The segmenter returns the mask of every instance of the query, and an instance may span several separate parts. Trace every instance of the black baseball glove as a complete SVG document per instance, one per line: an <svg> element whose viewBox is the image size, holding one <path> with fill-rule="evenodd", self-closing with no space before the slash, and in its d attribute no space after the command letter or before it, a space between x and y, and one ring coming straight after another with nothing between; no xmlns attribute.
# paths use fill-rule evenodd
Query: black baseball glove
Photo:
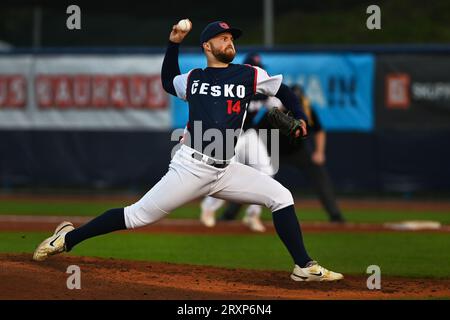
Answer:
<svg viewBox="0 0 450 320"><path fill-rule="evenodd" d="M284 113L279 109L275 107L268 111L267 118L273 127L279 129L281 133L289 137L292 143L296 143L300 140L305 139L307 135L306 126L301 120L297 120L289 114ZM298 135L298 131L301 133Z"/></svg>

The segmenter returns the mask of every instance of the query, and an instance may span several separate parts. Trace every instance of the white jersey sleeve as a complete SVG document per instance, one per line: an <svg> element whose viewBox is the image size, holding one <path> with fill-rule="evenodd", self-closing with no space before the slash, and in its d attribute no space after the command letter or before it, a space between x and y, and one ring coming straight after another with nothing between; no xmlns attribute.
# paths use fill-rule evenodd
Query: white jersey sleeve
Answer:
<svg viewBox="0 0 450 320"><path fill-rule="evenodd" d="M283 79L282 75L269 76L267 72L264 69L254 66L256 74L256 85L255 92L269 96L275 96L279 89Z"/></svg>
<svg viewBox="0 0 450 320"><path fill-rule="evenodd" d="M180 74L182 75L177 75L173 80L173 84L177 95L180 99L185 100L186 100L186 94L189 76L192 71L191 69L188 73Z"/></svg>

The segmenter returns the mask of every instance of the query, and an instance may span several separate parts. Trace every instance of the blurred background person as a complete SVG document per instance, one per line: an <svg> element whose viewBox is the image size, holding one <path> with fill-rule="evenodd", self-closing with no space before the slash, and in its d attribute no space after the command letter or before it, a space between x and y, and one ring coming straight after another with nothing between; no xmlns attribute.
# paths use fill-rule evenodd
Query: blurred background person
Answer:
<svg viewBox="0 0 450 320"><path fill-rule="evenodd" d="M310 101L305 94L301 86L294 84L291 88L301 102L304 111L308 118L309 132L312 133L309 140L313 145L303 140L299 145L294 145L287 139L283 136L280 136L280 144L281 162L285 164L289 164L307 173L311 181L314 186L322 206L325 210L330 221L340 223L345 222L343 215L337 204L335 193L332 183L325 165L326 161L326 134L316 113L311 106Z"/></svg>

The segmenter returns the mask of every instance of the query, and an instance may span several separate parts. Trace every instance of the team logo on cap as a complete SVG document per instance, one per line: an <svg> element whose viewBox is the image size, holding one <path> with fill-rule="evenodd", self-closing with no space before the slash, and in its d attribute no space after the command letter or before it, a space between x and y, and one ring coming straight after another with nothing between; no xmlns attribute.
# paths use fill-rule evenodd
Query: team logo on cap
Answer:
<svg viewBox="0 0 450 320"><path fill-rule="evenodd" d="M220 22L219 24L221 28L222 27L224 29L229 29L229 25L228 24L224 22Z"/></svg>

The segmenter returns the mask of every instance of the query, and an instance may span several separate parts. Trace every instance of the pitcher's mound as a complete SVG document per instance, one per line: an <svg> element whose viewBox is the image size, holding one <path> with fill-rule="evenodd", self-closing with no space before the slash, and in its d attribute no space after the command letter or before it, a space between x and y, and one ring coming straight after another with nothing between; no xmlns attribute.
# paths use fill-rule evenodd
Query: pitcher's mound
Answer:
<svg viewBox="0 0 450 320"><path fill-rule="evenodd" d="M31 254L0 254L1 287L0 299L157 299L173 299L177 300L196 299L224 300L229 299L364 299L417 298L450 297L450 280L417 279L382 277L382 290L368 290L366 286L366 276L347 276L343 281L332 283L302 283L292 281L289 277L290 269L285 272L275 271L261 271L163 263L134 261L111 259L75 257L67 255L55 256L44 262L36 262L31 259ZM81 289L67 289L67 281L71 274L65 273L70 265L77 265L81 271Z"/></svg>

